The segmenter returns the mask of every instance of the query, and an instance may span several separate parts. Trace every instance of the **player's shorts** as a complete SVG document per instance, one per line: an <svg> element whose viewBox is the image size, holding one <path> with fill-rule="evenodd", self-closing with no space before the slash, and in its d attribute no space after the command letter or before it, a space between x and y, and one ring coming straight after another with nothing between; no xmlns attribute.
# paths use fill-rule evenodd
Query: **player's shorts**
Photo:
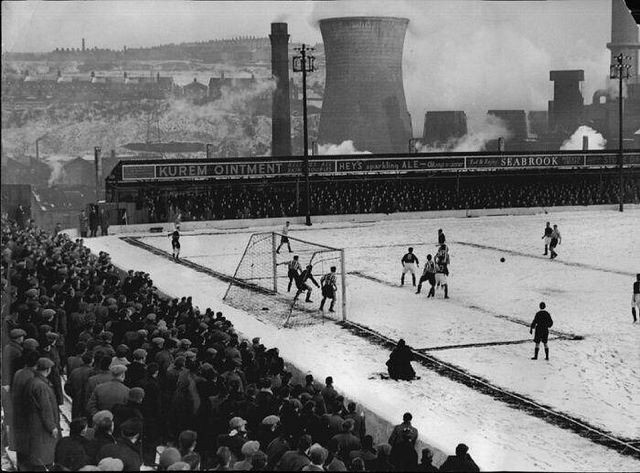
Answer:
<svg viewBox="0 0 640 473"><path fill-rule="evenodd" d="M548 339L549 332L548 329L536 329L534 333L534 342L537 343L547 343Z"/></svg>
<svg viewBox="0 0 640 473"><path fill-rule="evenodd" d="M415 263L404 263L403 270L402 274L407 274L405 273L410 272L414 275L415 275L417 271L417 267Z"/></svg>
<svg viewBox="0 0 640 473"><path fill-rule="evenodd" d="M172 242L172 248L175 249L180 249L180 243L178 242Z"/></svg>
<svg viewBox="0 0 640 473"><path fill-rule="evenodd" d="M558 239L556 238L551 238L549 246L551 247L549 248L555 248L558 244Z"/></svg>
<svg viewBox="0 0 640 473"><path fill-rule="evenodd" d="M632 302L631 300L632 307L640 307L640 294L633 294L632 297Z"/></svg>
<svg viewBox="0 0 640 473"><path fill-rule="evenodd" d="M311 287L307 284L306 283L300 284L297 283L296 286L298 290L299 291L303 292L306 291L310 291L311 289Z"/></svg>
<svg viewBox="0 0 640 473"><path fill-rule="evenodd" d="M294 279L298 276L298 272L294 270L289 269L288 271L288 275L289 279Z"/></svg>
<svg viewBox="0 0 640 473"><path fill-rule="evenodd" d="M549 245L551 241L551 237L548 237L548 236L544 238L544 242L545 246L549 246Z"/></svg>
<svg viewBox="0 0 640 473"><path fill-rule="evenodd" d="M435 276L435 281L436 285L443 285L447 284L447 275L443 273L436 273Z"/></svg>
<svg viewBox="0 0 640 473"><path fill-rule="evenodd" d="M286 236L281 236L281 238L280 242L283 243L288 243L289 241L288 237Z"/></svg>
<svg viewBox="0 0 640 473"><path fill-rule="evenodd" d="M329 286L325 286L323 287L322 288L322 296L326 298L333 299L335 299L335 291L333 287Z"/></svg>

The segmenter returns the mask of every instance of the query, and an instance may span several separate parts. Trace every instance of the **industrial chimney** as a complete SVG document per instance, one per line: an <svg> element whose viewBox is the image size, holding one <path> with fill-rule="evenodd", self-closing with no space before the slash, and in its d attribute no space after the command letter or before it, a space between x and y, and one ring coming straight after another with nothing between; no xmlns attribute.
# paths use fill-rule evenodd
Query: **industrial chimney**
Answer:
<svg viewBox="0 0 640 473"><path fill-rule="evenodd" d="M389 17L343 17L320 20L320 27L323 38L326 58L326 84L319 128L319 144L339 144L346 140L352 140L356 149L376 153L405 152L412 134L410 117L407 108L402 79L402 56L404 39L409 19Z"/></svg>
<svg viewBox="0 0 640 473"><path fill-rule="evenodd" d="M271 42L271 53L272 73L276 83L276 88L273 93L272 108L272 156L291 156L291 119L290 110L289 77L288 42L289 39L287 23L271 23L271 34L269 35Z"/></svg>

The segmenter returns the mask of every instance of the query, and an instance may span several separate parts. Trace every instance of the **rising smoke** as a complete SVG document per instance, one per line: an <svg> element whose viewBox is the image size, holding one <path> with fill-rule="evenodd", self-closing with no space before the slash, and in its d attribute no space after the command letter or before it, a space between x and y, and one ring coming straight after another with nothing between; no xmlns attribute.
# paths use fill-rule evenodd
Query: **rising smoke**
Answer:
<svg viewBox="0 0 640 473"><path fill-rule="evenodd" d="M416 143L416 152L473 152L485 150L488 142L500 138L509 139L511 135L503 120L493 115L484 115L481 117L472 117L473 119L469 121L469 132L462 137L450 139L447 143L432 146L420 143Z"/></svg>
<svg viewBox="0 0 640 473"><path fill-rule="evenodd" d="M600 133L587 126L580 126L571 136L571 137L562 143L560 150L583 150L583 137L588 136L588 149L593 149L595 150L604 149L607 142Z"/></svg>
<svg viewBox="0 0 640 473"><path fill-rule="evenodd" d="M354 145L352 140L344 140L340 145L332 144L326 144L318 146L318 155L335 155L358 154L372 154L368 151L360 151L356 149Z"/></svg>

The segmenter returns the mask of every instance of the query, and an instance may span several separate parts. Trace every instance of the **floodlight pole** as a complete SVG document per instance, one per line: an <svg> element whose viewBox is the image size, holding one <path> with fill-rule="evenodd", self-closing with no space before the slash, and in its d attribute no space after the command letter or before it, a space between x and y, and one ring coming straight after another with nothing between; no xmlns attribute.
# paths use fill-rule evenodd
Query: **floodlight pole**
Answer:
<svg viewBox="0 0 640 473"><path fill-rule="evenodd" d="M629 75L630 66L626 61L630 60L630 57L621 53L615 57L615 62L610 67L610 79L618 79L619 83L618 97L619 103L619 128L618 132L619 138L619 154L618 158L619 172L619 211L623 213L624 205L624 178L623 174L624 166L623 124L623 79L628 79L630 74Z"/></svg>
<svg viewBox="0 0 640 473"><path fill-rule="evenodd" d="M304 155L303 170L305 181L305 223L308 227L312 225L310 215L310 189L309 166L308 136L306 78L307 72L314 72L314 63L315 57L307 54L308 50L313 52L314 48L307 48L305 44L302 44L301 48L294 48L298 51L300 51L300 55L293 58L293 72L302 72L303 108L303 117Z"/></svg>

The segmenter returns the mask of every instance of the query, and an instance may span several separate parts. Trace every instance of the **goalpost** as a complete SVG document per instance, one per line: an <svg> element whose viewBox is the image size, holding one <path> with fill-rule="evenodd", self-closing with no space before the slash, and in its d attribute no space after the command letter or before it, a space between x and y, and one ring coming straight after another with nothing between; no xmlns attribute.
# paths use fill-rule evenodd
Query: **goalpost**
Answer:
<svg viewBox="0 0 640 473"><path fill-rule="evenodd" d="M291 253L285 242L278 251L283 235L276 232L252 233L223 300L233 306L251 313L262 320L269 321L287 327L323 323L325 319L336 320L347 320L346 302L347 298L346 290L344 250L288 236ZM336 267L337 290L333 313L329 311L331 300L326 300L322 312L319 307L322 297L322 289L316 287L310 279L305 282L312 289L311 296L312 302L306 302L306 291L294 300L297 290L296 281L288 278L288 264L295 254L298 258L302 270L312 264L312 275L320 285L322 275L329 273L332 266Z"/></svg>

